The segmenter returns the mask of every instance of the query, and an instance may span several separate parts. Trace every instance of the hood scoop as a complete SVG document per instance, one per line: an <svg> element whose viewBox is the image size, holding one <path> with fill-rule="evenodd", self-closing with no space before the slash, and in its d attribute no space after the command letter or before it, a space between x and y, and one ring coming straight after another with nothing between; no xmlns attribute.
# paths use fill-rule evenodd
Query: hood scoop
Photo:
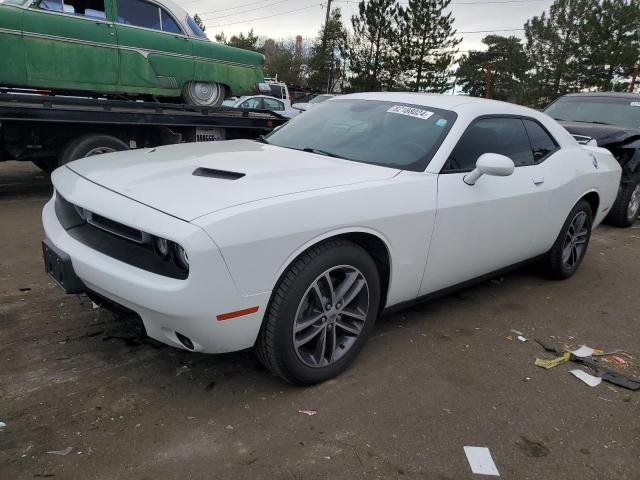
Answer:
<svg viewBox="0 0 640 480"><path fill-rule="evenodd" d="M226 180L237 180L245 176L247 174L235 172L215 169L200 167L193 171L193 176L212 178Z"/></svg>

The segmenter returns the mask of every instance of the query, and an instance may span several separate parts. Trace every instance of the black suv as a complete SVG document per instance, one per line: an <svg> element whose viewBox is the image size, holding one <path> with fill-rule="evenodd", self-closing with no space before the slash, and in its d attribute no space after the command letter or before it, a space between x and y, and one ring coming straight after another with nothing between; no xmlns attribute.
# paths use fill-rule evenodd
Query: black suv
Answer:
<svg viewBox="0 0 640 480"><path fill-rule="evenodd" d="M623 171L618 197L607 218L608 222L621 227L630 227L636 220L640 212L640 94L626 93L577 93L563 96L550 105L544 112L561 123L580 143L600 146L610 150L622 167Z"/></svg>

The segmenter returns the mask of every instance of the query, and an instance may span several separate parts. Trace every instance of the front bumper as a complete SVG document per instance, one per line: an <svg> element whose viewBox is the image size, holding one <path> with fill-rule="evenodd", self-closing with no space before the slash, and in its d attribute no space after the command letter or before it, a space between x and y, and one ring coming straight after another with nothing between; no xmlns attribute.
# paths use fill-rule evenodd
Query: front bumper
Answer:
<svg viewBox="0 0 640 480"><path fill-rule="evenodd" d="M178 334L185 336L193 343L192 352L220 353L240 350L251 347L255 342L269 298L268 292L257 295L243 296L239 294L220 252L214 242L201 228L170 216L98 186L66 169L53 175L54 186L65 198L74 204L149 232L178 242L189 252L190 264L189 278L182 280L163 276L137 268L96 251L73 238L63 227L57 217L53 200L48 202L43 211L43 224L47 241L53 248L69 257L75 274L87 289L135 312L141 317L149 337L176 347L186 349ZM220 322L217 315L258 307L257 312Z"/></svg>

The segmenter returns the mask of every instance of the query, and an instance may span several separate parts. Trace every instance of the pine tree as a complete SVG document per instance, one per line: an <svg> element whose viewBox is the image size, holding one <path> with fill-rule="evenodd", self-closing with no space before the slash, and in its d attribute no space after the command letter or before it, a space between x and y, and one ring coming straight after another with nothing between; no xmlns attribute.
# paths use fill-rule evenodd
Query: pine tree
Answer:
<svg viewBox="0 0 640 480"><path fill-rule="evenodd" d="M383 85L382 79L388 76L389 59L393 57L393 46L397 33L397 23L398 7L395 0L364 0L359 3L359 14L352 17L353 37L347 52L350 68L353 75L351 82L353 89L363 91L376 91L381 89Z"/></svg>
<svg viewBox="0 0 640 480"><path fill-rule="evenodd" d="M533 80L540 106L544 105L564 93L577 90L581 87L587 66L585 60L584 34L588 18L599 8L597 0L557 0L551 5L548 15L545 11L539 16L534 17L525 24L526 46L527 53L532 62L534 73Z"/></svg>
<svg viewBox="0 0 640 480"><path fill-rule="evenodd" d="M520 39L516 37L507 37L495 35L490 35L481 40L488 48L484 51L471 51L459 61L459 67L456 73L459 84L464 92L472 96L481 97L487 96L487 71L491 72L492 98L515 103L526 103L526 85L528 77L529 62Z"/></svg>
<svg viewBox="0 0 640 480"><path fill-rule="evenodd" d="M409 85L416 92L425 91L442 93L451 88L451 68L455 61L456 48L462 40L457 37L454 27L454 19L451 12L445 13L445 9L449 6L452 0L408 0L408 7L400 9L400 45L404 45L399 56L404 59L403 64L413 77Z"/></svg>
<svg viewBox="0 0 640 480"><path fill-rule="evenodd" d="M308 84L311 89L318 91L324 91L328 93L334 91L337 84L340 80L342 75L344 58L344 54L347 44L347 32L342 22L342 15L340 9L338 8L332 10L329 20L321 29L315 42L311 49L311 57L309 63L309 77Z"/></svg>

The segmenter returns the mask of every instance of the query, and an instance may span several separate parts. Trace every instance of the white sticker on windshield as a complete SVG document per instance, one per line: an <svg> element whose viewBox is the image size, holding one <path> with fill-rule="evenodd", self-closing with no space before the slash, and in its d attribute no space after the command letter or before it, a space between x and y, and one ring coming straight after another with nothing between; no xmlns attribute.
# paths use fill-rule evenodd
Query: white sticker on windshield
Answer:
<svg viewBox="0 0 640 480"><path fill-rule="evenodd" d="M640 102L631 102L631 104L630 105L634 107L640 107Z"/></svg>
<svg viewBox="0 0 640 480"><path fill-rule="evenodd" d="M426 120L433 116L434 112L429 111L413 107L402 106L400 105L395 105L387 110L388 113L394 113L408 116L421 119Z"/></svg>

